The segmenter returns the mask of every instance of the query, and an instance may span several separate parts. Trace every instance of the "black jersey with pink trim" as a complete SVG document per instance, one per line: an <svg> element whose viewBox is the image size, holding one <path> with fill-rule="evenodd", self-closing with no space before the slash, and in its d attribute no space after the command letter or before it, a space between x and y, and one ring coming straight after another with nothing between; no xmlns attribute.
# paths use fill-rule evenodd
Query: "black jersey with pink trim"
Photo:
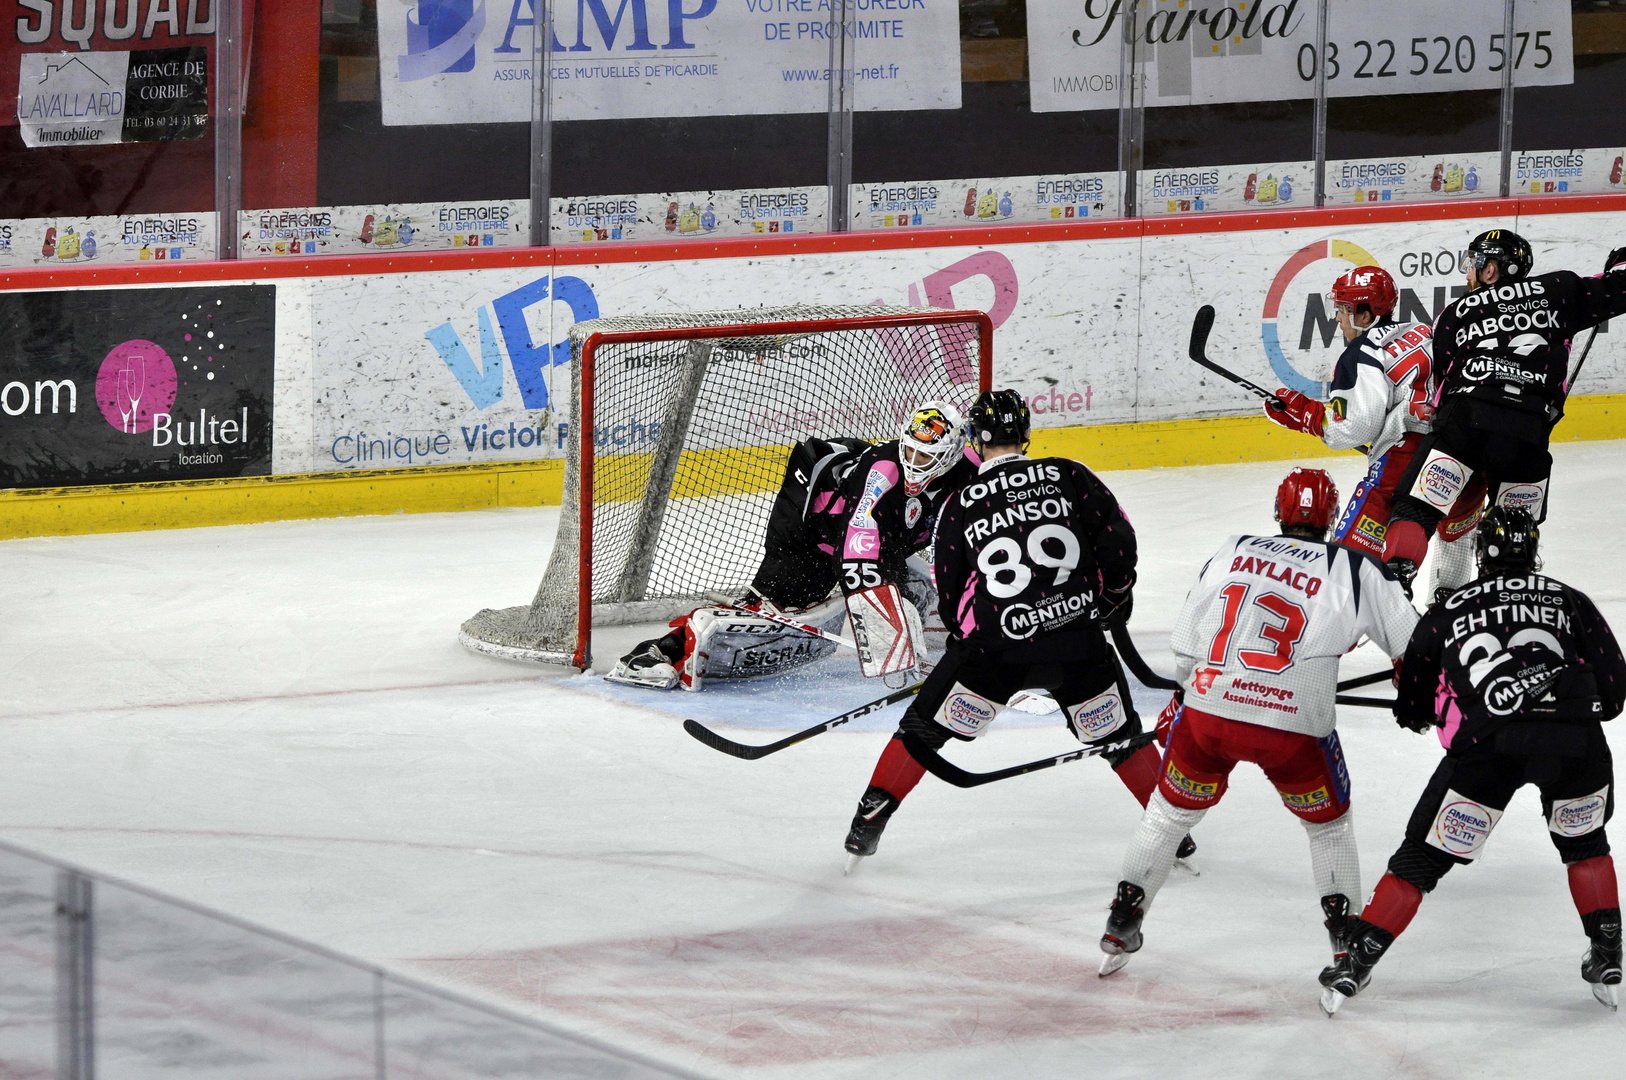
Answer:
<svg viewBox="0 0 1626 1080"><path fill-rule="evenodd" d="M935 478L917 494L909 495L903 481L897 439L868 448L847 471L839 492L810 509L820 516L821 549L832 554L840 563L840 584L846 594L892 582L903 583L907 558L929 545L938 515L949 496L975 475L976 464L964 458Z"/></svg>
<svg viewBox="0 0 1626 1080"><path fill-rule="evenodd" d="M934 566L941 613L951 635L985 651L1004 648L1096 620L1102 592L1122 593L1134 584L1137 552L1135 532L1111 491L1083 464L1066 458L1033 459L1010 454L987 463L948 502L938 520L934 544Z"/></svg>

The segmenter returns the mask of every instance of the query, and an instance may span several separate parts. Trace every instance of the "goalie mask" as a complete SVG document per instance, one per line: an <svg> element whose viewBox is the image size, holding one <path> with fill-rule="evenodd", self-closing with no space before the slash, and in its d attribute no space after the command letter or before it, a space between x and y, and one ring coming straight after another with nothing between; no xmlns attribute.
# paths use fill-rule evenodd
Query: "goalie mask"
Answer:
<svg viewBox="0 0 1626 1080"><path fill-rule="evenodd" d="M963 419L953 406L941 401L930 401L923 404L902 427L899 438L899 456L904 478L906 495L916 496L934 479L954 466L961 459L964 447Z"/></svg>

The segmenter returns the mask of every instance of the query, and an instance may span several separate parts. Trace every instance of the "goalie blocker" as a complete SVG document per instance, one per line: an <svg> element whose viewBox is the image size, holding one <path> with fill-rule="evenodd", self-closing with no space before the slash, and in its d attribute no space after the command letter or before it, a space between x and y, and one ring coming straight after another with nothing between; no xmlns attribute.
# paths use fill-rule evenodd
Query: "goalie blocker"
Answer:
<svg viewBox="0 0 1626 1080"><path fill-rule="evenodd" d="M1110 491L1083 464L1063 458L1028 459L1024 454L1030 424L1027 407L1013 390L984 392L969 413L969 430L984 461L976 475L949 500L939 518L933 546L940 605L950 635L946 654L908 710L877 764L851 824L844 847L855 859L873 854L886 823L926 771L907 749L906 735L936 751L952 739L973 740L985 732L1001 706L1021 689L1048 689L1062 707L1071 731L1085 744L1122 740L1142 730L1101 625L1128 617L1136 560L1136 534ZM1143 745L1105 756L1143 806L1156 784L1159 758L1156 749Z"/></svg>
<svg viewBox="0 0 1626 1080"><path fill-rule="evenodd" d="M951 404L927 401L903 426L899 439L873 446L857 439L807 440L794 446L763 537L764 554L749 591L732 603L703 607L673 621L668 635L643 642L620 660L607 677L613 681L659 689L699 690L706 679L756 677L782 673L831 654L836 644L755 613L767 609L832 632L850 615L862 673L873 678L919 667L927 654L922 615L930 616L938 607L927 569L909 557L926 546L944 499L974 473L965 458L961 417Z"/></svg>

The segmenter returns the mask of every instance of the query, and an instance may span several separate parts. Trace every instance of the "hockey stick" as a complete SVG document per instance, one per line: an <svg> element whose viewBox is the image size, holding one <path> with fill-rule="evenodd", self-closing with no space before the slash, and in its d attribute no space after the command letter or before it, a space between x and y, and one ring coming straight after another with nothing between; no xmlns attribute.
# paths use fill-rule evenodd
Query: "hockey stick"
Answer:
<svg viewBox="0 0 1626 1080"><path fill-rule="evenodd" d="M685 719L683 729L697 740L718 751L746 760L754 760L777 752L816 736L834 728L879 711L895 703L913 696L922 688L924 682L917 682L857 708L772 743L761 745L743 744L726 738L714 732L692 719Z"/></svg>
<svg viewBox="0 0 1626 1080"><path fill-rule="evenodd" d="M778 612L765 609L755 609L740 607L736 605L728 605L734 610L738 611L742 614L760 617L812 635L820 637L852 650L857 651L857 645L855 641L834 632L825 630L811 624L805 623Z"/></svg>
<svg viewBox="0 0 1626 1080"><path fill-rule="evenodd" d="M1564 388L1567 396L1570 392L1578 379L1582 368L1598 333L1600 324L1592 326L1590 333L1573 370L1568 377ZM1606 258L1605 276L1609 273L1610 268Z"/></svg>
<svg viewBox="0 0 1626 1080"><path fill-rule="evenodd" d="M1163 689L1172 691L1180 689L1180 684L1155 673L1139 654L1124 625L1112 627L1111 633L1113 640L1125 662L1140 682L1151 689ZM1391 680L1393 676L1392 671L1381 671L1341 681L1337 685L1337 691L1351 690ZM1348 703L1363 704L1376 699L1359 699Z"/></svg>
<svg viewBox="0 0 1626 1080"><path fill-rule="evenodd" d="M1156 732L1144 732L1119 741L1089 745L1068 753L1023 764L981 773L964 770L943 758L934 750L922 743L914 736L906 733L902 737L905 748L915 760L936 777L956 787L970 788L1037 771L1085 758L1100 756L1107 753L1138 748L1152 742L1156 736Z"/></svg>
<svg viewBox="0 0 1626 1080"><path fill-rule="evenodd" d="M1286 409L1285 403L1273 393L1213 362L1206 357L1206 344L1215 320L1215 308L1206 304L1199 308L1194 320L1189 349L1190 359L1262 398L1275 409Z"/></svg>
<svg viewBox="0 0 1626 1080"><path fill-rule="evenodd" d="M1395 704L1395 699L1370 698L1358 696L1340 694L1335 697L1338 704L1378 708L1393 708Z"/></svg>

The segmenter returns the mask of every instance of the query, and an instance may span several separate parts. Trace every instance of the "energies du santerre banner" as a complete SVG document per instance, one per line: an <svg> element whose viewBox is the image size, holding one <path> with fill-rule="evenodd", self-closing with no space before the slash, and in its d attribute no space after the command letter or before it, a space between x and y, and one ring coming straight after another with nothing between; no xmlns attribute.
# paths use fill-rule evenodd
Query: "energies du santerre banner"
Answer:
<svg viewBox="0 0 1626 1080"><path fill-rule="evenodd" d="M578 0L555 4L551 62L553 117L566 120L677 116L824 112L829 102L830 0ZM378 0L378 33L383 120L387 126L529 121L532 114L533 0ZM954 109L960 106L959 15L956 0L857 0L852 35L856 107L862 110Z"/></svg>
<svg viewBox="0 0 1626 1080"><path fill-rule="evenodd" d="M1329 96L1399 95L1500 88L1504 63L1511 55L1517 85L1560 85L1574 81L1570 0L1519 0L1514 42L1505 41L1502 0L1363 0L1330 3L1324 63ZM1148 107L1314 97L1317 74L1315 0L1147 0L1139 5L1136 27L1135 91ZM1136 7L1135 0L1084 0L1028 5L1031 101L1035 112L1118 108L1124 21Z"/></svg>

